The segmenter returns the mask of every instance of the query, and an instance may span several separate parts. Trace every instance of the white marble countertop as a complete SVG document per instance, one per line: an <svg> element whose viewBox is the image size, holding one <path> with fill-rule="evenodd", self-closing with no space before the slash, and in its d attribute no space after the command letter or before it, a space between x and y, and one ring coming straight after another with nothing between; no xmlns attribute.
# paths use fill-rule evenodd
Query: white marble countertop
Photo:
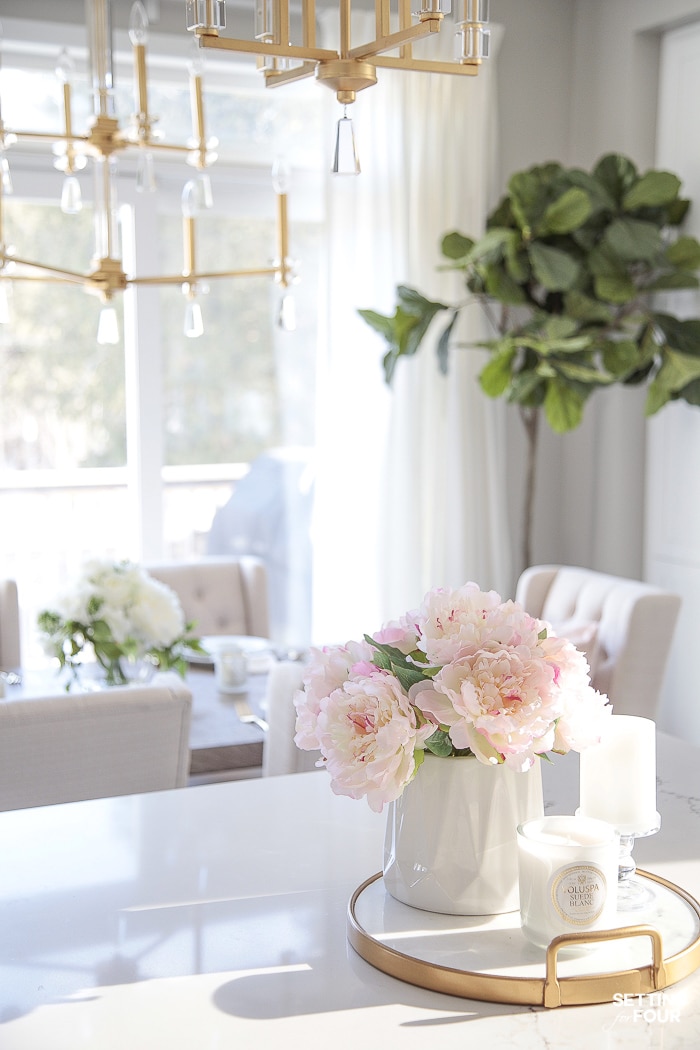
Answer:
<svg viewBox="0 0 700 1050"><path fill-rule="evenodd" d="M380 868L384 821L363 803L333 796L324 772L246 781L0 814L0 1047L5 1050L219 1050L329 1045L334 1050L490 1047L495 1048L697 1048L700 1044L700 971L664 991L657 1003L619 1003L547 1010L453 998L400 982L366 964L348 945L345 932L346 907L352 890ZM638 842L634 855L640 866L668 878L700 899L700 749L659 735L659 804L663 824L658 835ZM578 796L576 758L567 755L545 774L549 812L573 812Z"/></svg>

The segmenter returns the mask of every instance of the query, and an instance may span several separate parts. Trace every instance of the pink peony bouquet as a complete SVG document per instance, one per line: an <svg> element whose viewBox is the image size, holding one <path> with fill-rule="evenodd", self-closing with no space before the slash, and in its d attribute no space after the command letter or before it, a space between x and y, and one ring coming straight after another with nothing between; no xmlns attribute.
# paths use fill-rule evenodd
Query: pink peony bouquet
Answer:
<svg viewBox="0 0 700 1050"><path fill-rule="evenodd" d="M380 813L385 803L397 799L419 769L426 752L443 757L471 754L482 763L504 765L523 772L548 752L580 751L599 741L610 708L607 697L592 689L586 658L568 641L555 635L548 624L531 616L519 605L469 583L458 589L435 589L427 594L420 608L372 635L340 646L313 649L304 677L304 688L295 694L297 747L322 752L318 765L327 767L334 793L367 799L371 808Z"/></svg>

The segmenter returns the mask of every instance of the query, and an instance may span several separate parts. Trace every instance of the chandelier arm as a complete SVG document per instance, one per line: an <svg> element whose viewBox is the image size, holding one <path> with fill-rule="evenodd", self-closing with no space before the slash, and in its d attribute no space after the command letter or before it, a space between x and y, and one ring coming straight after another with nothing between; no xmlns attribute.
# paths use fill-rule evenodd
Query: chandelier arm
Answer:
<svg viewBox="0 0 700 1050"><path fill-rule="evenodd" d="M70 281L78 284L91 286L95 284L94 279L90 276L66 269L52 266L13 256L4 256L0 256L3 262L12 263L18 266L24 266L36 270L38 274L0 274L0 278L4 280L43 280Z"/></svg>
<svg viewBox="0 0 700 1050"><path fill-rule="evenodd" d="M478 76L481 60L468 61L464 60L460 63L433 61L413 58L405 60L388 56L376 56L371 63L377 67L424 72L444 73L454 75Z"/></svg>
<svg viewBox="0 0 700 1050"><path fill-rule="evenodd" d="M440 31L441 20L431 18L396 32L350 50L348 57L355 59L369 58L387 51L392 50L400 45L416 40Z"/></svg>
<svg viewBox="0 0 700 1050"><path fill-rule="evenodd" d="M225 38L204 34L198 34L200 47L244 53L265 57L270 56L304 59L316 62L334 60L338 58L338 52L317 48L306 48L302 46L288 45L265 44L255 40L243 40L232 38Z"/></svg>
<svg viewBox="0 0 700 1050"><path fill-rule="evenodd" d="M272 88L278 87L304 79L314 75L316 68L316 63L307 62L300 66L285 71L265 70L264 74L266 86Z"/></svg>
<svg viewBox="0 0 700 1050"><path fill-rule="evenodd" d="M137 285L171 285L192 283L223 278L251 277L262 276L276 276L282 271L282 266L270 266L266 267L220 271L183 273L176 275L172 275L137 277L126 277L126 286Z"/></svg>

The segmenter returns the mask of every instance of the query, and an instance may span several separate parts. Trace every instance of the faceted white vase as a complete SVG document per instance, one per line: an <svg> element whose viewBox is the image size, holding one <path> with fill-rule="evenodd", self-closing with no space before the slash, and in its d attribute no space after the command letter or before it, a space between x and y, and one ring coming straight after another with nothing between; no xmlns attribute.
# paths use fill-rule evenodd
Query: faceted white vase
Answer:
<svg viewBox="0 0 700 1050"><path fill-rule="evenodd" d="M516 773L502 765L485 765L472 756L441 758L426 753L425 760L399 799L389 805L384 850L384 883L389 893L401 902L427 911L463 915L497 914L519 908L518 877L517 826L526 820L543 816L542 782L539 761L526 773Z"/></svg>

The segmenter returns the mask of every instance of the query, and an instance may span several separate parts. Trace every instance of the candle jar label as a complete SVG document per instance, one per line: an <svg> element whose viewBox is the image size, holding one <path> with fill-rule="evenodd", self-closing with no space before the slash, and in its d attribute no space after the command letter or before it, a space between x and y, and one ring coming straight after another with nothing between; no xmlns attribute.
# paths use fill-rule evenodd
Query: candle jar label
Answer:
<svg viewBox="0 0 700 1050"><path fill-rule="evenodd" d="M595 922L600 916L605 905L607 888L606 878L600 868L592 864L578 864L560 868L552 877L550 884L551 901L558 916L568 924L575 927L586 927Z"/></svg>

